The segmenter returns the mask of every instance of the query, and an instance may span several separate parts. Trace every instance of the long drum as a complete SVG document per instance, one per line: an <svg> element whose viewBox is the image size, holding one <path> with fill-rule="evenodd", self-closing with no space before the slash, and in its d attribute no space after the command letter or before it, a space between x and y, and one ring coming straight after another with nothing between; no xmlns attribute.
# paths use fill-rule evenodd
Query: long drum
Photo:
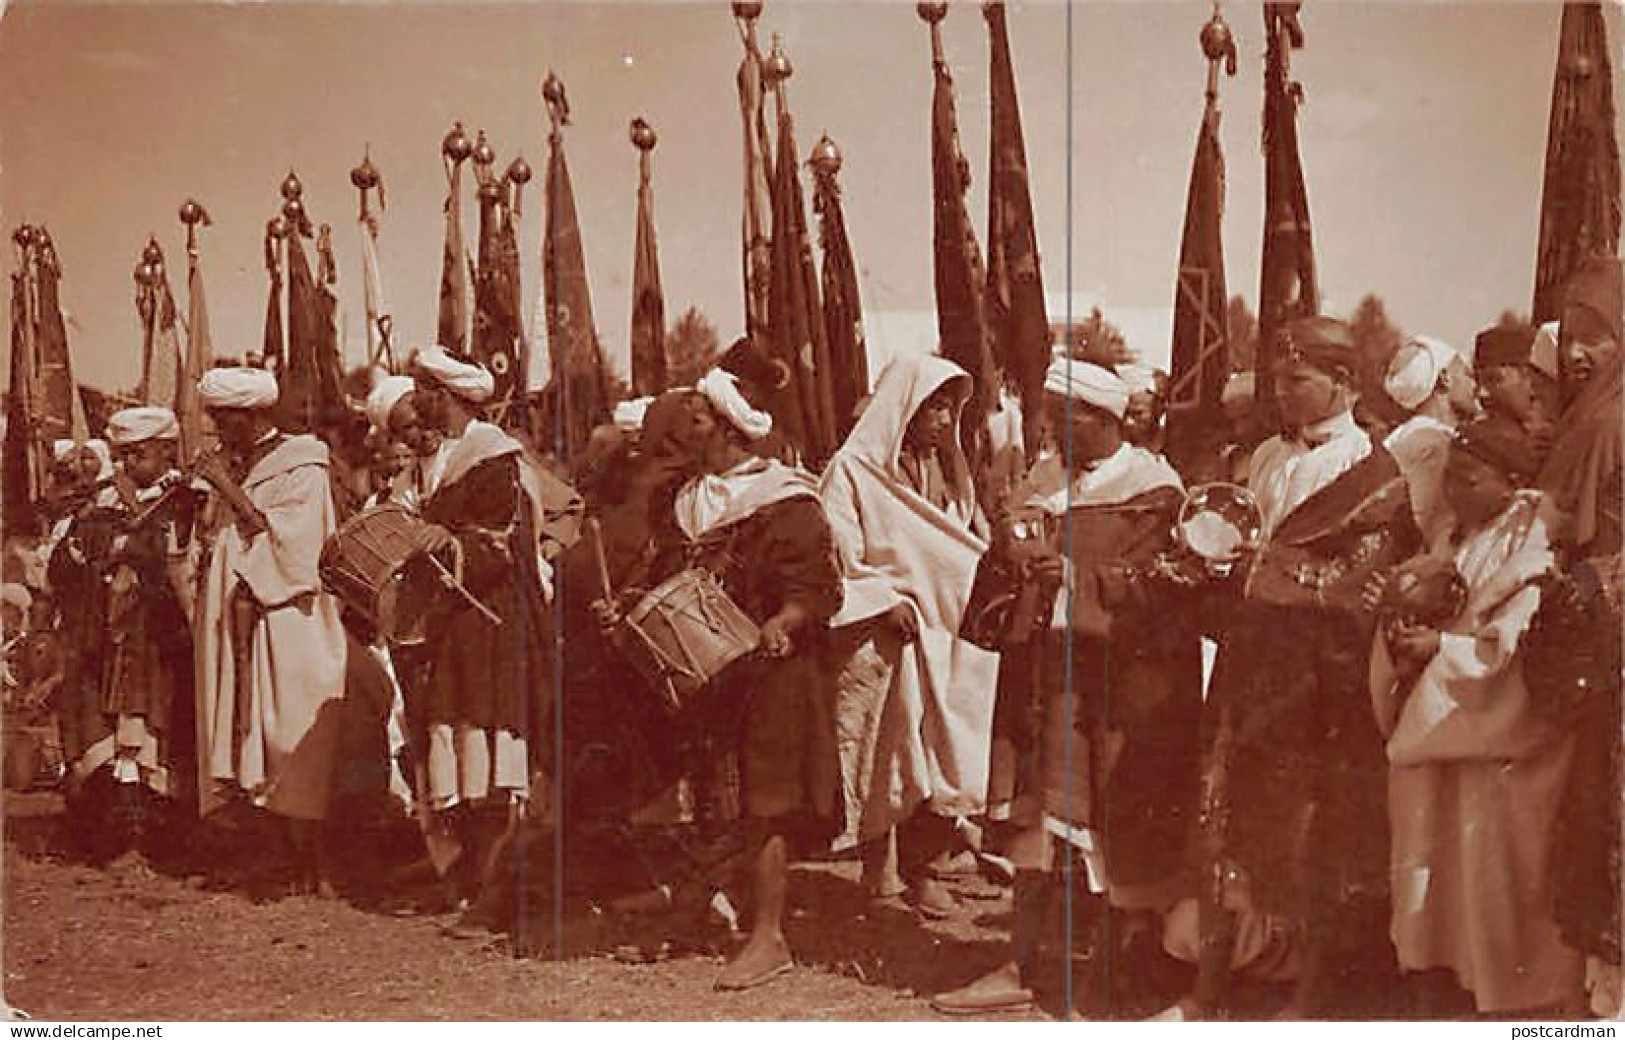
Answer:
<svg viewBox="0 0 1625 1040"><path fill-rule="evenodd" d="M325 588L346 605L371 622L380 639L404 643L416 639L415 622L421 620L423 601L433 586L424 586L424 596L403 596L403 589L413 583L414 561L419 555L418 532L424 523L398 504L386 503L367 510L345 523L324 545L319 562L319 573Z"/></svg>
<svg viewBox="0 0 1625 1040"><path fill-rule="evenodd" d="M634 668L658 689L668 711L674 714L694 695L731 664L753 651L759 640L759 627L733 602L714 575L705 570L693 569L678 573L649 592L628 614L616 634L616 641Z"/></svg>

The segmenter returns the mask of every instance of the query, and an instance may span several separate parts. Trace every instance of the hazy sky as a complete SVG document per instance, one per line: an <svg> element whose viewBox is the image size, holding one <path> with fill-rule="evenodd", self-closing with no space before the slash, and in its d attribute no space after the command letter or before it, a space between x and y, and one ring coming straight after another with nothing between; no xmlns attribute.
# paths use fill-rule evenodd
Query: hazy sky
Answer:
<svg viewBox="0 0 1625 1040"><path fill-rule="evenodd" d="M203 257L217 352L238 354L259 344L266 292L260 239L290 165L300 173L313 219L333 224L352 353L363 339L356 198L347 176L368 143L389 189L381 251L397 328L408 343L433 335L442 228L439 142L454 118L488 131L503 168L517 150L538 172L525 196L524 269L529 312L538 278L546 119L538 87L549 67L565 79L573 115L567 138L601 338L624 367L635 208L636 154L626 138L629 118L643 114L659 132L654 193L668 316L695 302L730 339L740 329L738 38L726 3L105 5L13 0L0 21L0 211L7 233L20 221L47 224L59 247L79 378L103 386L130 386L139 373L139 335L130 274L149 231L159 234L184 308L184 238L175 210L191 194L213 212ZM1368 290L1381 294L1402 326L1466 342L1505 307L1528 309L1549 101L1560 13L1559 4L1310 1L1301 15L1308 43L1293 61L1307 96L1300 123L1324 296L1344 313ZM1098 295L1110 309L1168 306L1205 72L1196 37L1211 8L1208 0L1011 4L1010 21L1047 291ZM930 310L929 37L910 2L768 0L763 35L779 32L796 71L788 86L802 155L826 130L844 149L843 192L867 310ZM1240 73L1222 84L1228 187L1225 239L1231 290L1256 297L1263 175L1258 141L1263 40L1258 2L1223 5L1241 48ZM958 0L943 27L958 89L962 139L973 168L972 215L985 227L987 37L978 4ZM1132 343L1152 360L1166 357L1167 343ZM1623 37L1617 4L1608 15L1616 54ZM470 193L463 209L471 234L478 214Z"/></svg>

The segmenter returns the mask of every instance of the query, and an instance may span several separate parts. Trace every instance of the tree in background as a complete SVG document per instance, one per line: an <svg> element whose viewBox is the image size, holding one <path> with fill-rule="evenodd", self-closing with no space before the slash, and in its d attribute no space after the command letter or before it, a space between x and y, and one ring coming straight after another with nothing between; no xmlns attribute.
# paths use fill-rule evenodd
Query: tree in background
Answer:
<svg viewBox="0 0 1625 1040"><path fill-rule="evenodd" d="M1231 371L1250 371L1255 368L1259 333L1259 322L1242 295L1231 296L1227 306L1227 338Z"/></svg>
<svg viewBox="0 0 1625 1040"><path fill-rule="evenodd" d="M1075 360L1090 362L1107 367L1134 362L1135 356L1120 330L1105 319L1100 309L1096 306L1087 317L1071 326L1067 332L1068 353Z"/></svg>
<svg viewBox="0 0 1625 1040"><path fill-rule="evenodd" d="M630 399L633 395L631 385L628 380L620 375L606 359L602 367L602 380L611 401L622 401Z"/></svg>
<svg viewBox="0 0 1625 1040"><path fill-rule="evenodd" d="M1536 326L1531 316L1508 309L1501 313L1496 322L1496 328L1515 330L1533 335L1536 330Z"/></svg>
<svg viewBox="0 0 1625 1040"><path fill-rule="evenodd" d="M717 329L697 307L690 306L668 330L666 343L669 385L673 387L691 386L715 364L721 353Z"/></svg>
<svg viewBox="0 0 1625 1040"><path fill-rule="evenodd" d="M1404 334L1388 317L1383 301L1374 294L1366 294L1350 316L1349 322L1358 357L1357 386L1361 398L1369 412L1390 425L1403 421L1408 414L1387 396L1383 384L1388 365L1403 342Z"/></svg>

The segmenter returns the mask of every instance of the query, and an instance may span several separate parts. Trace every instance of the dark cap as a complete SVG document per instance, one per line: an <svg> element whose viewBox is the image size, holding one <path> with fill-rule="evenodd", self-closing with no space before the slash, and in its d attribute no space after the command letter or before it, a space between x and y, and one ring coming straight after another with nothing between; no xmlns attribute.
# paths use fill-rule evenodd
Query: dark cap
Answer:
<svg viewBox="0 0 1625 1040"><path fill-rule="evenodd" d="M741 390L759 408L763 400L788 386L791 371L784 362L770 355L762 346L747 335L736 340L717 362L717 366L733 374L742 383Z"/></svg>
<svg viewBox="0 0 1625 1040"><path fill-rule="evenodd" d="M1346 322L1330 317L1311 317L1293 320L1282 327L1276 334L1280 360L1287 363L1303 362L1323 371L1342 382L1352 385L1357 368L1357 352L1351 329Z"/></svg>
<svg viewBox="0 0 1625 1040"><path fill-rule="evenodd" d="M1530 364L1536 331L1531 328L1496 326L1480 332L1475 338L1473 364L1474 371L1478 372L1497 367Z"/></svg>

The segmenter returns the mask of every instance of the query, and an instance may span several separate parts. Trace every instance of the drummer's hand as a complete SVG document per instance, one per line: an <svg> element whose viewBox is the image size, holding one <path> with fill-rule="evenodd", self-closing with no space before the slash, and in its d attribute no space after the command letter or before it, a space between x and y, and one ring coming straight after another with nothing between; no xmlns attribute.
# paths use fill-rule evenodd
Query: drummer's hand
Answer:
<svg viewBox="0 0 1625 1040"><path fill-rule="evenodd" d="M1026 579L1047 587L1058 586L1063 582L1065 571L1065 559L1058 554L1044 553L1032 557L1026 562Z"/></svg>
<svg viewBox="0 0 1625 1040"><path fill-rule="evenodd" d="M450 545L455 541L454 536L445 527L435 524L426 524L417 533L418 551L425 553L436 553Z"/></svg>
<svg viewBox="0 0 1625 1040"><path fill-rule="evenodd" d="M606 632L615 628L621 622L621 616L617 605L613 600L605 599L599 599L593 601L588 607L600 629Z"/></svg>
<svg viewBox="0 0 1625 1040"><path fill-rule="evenodd" d="M801 621L800 612L792 606L787 606L761 625L757 649L764 656L781 659L789 656L795 647L790 633Z"/></svg>
<svg viewBox="0 0 1625 1040"><path fill-rule="evenodd" d="M918 635L918 623L913 610L905 603L899 603L889 610L887 620L894 628L904 643L911 643Z"/></svg>

